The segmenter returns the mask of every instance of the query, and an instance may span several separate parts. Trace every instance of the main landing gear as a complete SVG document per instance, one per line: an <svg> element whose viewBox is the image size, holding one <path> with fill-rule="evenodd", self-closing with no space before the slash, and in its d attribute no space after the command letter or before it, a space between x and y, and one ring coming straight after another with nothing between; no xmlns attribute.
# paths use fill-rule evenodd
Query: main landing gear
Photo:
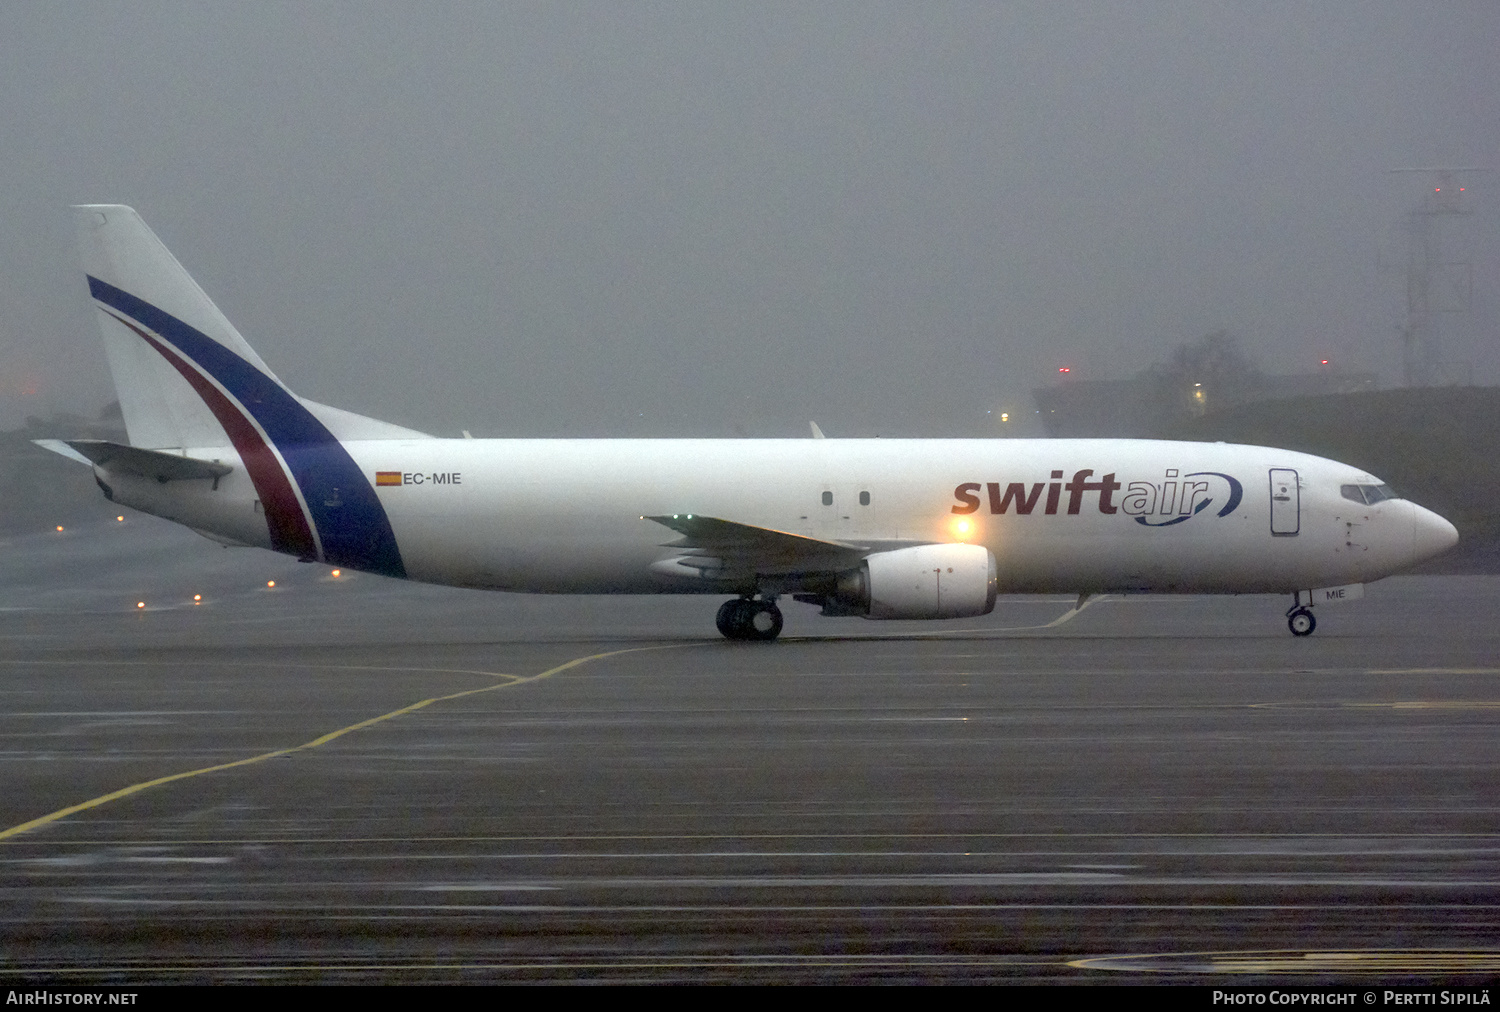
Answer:
<svg viewBox="0 0 1500 1012"><path fill-rule="evenodd" d="M740 598L726 601L717 612L716 623L719 631L730 640L771 641L777 638L783 627L783 618L773 599L754 600L749 598Z"/></svg>
<svg viewBox="0 0 1500 1012"><path fill-rule="evenodd" d="M1302 605L1298 596L1291 608L1287 612L1288 626L1293 635L1300 637L1304 637L1312 634L1316 627L1316 620L1310 608Z"/></svg>

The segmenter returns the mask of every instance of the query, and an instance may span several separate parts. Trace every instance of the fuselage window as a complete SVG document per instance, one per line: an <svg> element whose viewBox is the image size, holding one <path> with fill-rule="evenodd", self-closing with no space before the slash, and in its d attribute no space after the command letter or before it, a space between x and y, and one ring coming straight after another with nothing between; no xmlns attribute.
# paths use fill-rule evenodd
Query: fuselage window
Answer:
<svg viewBox="0 0 1500 1012"><path fill-rule="evenodd" d="M833 503L833 493L830 491L823 491L821 498L822 504L825 506L831 506Z"/></svg>
<svg viewBox="0 0 1500 1012"><path fill-rule="evenodd" d="M871 497L869 491L861 491L859 494L859 504L862 506L866 506L870 505Z"/></svg>

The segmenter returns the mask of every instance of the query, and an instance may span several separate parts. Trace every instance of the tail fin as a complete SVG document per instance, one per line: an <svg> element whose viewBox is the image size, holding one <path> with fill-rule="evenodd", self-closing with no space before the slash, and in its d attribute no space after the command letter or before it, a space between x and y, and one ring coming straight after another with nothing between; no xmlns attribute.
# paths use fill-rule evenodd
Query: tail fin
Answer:
<svg viewBox="0 0 1500 1012"><path fill-rule="evenodd" d="M406 438L423 434L301 400L277 378L135 212L124 205L88 205L75 208L82 255L131 446L151 450L233 446L253 485L268 525L270 546L279 551L396 576L405 574L388 518L368 478L343 445L341 438Z"/></svg>
<svg viewBox="0 0 1500 1012"><path fill-rule="evenodd" d="M125 422L130 445L155 449L224 445L226 429L192 374L205 371L227 389L230 372L255 385L267 385L299 403L339 439L429 439L425 433L298 398L281 382L133 209L123 205L85 205L75 207L79 245ZM149 335L153 332L175 348L176 354ZM199 369L184 371L183 356Z"/></svg>
<svg viewBox="0 0 1500 1012"><path fill-rule="evenodd" d="M224 430L186 377L140 330L167 333L152 323L178 322L245 362L270 382L291 394L132 208L121 205L88 205L75 208L79 243L106 350L131 445L149 448L176 448L224 444Z"/></svg>

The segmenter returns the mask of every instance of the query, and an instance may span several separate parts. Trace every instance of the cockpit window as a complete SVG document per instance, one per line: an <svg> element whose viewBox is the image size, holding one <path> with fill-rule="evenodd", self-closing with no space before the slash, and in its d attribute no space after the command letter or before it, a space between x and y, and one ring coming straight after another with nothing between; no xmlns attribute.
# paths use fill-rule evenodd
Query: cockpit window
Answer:
<svg viewBox="0 0 1500 1012"><path fill-rule="evenodd" d="M1363 485L1349 484L1341 486L1341 493L1342 497L1357 503L1372 505L1388 499L1396 499L1401 497L1387 484L1373 485Z"/></svg>

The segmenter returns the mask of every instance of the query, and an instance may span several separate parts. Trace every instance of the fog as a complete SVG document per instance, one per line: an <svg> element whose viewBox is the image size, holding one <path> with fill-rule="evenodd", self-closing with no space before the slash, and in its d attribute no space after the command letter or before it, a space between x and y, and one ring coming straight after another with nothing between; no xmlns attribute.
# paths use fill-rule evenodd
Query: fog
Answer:
<svg viewBox="0 0 1500 1012"><path fill-rule="evenodd" d="M1076 377L1125 378L1206 332L1230 330L1267 372L1311 371L1321 358L1398 383L1406 302L1402 221L1434 183L1394 167L1500 164L1500 5L1492 3L1042 4L4 4L0 25L0 428L55 411L96 412L113 397L77 261L67 204L115 201L134 205L278 374L302 395L444 435L805 435L811 418L831 435L1023 434L1034 388L1068 364ZM1467 215L1443 220L1443 257L1472 267L1469 311L1442 314L1440 382L1500 383L1499 172L1465 175Z"/></svg>

